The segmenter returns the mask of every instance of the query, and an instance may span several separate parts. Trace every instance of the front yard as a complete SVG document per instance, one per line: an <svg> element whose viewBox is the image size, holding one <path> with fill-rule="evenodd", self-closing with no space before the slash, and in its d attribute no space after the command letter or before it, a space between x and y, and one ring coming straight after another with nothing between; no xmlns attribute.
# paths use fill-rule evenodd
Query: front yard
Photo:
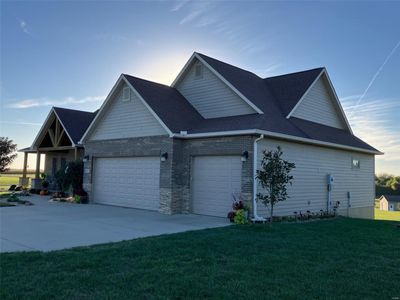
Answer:
<svg viewBox="0 0 400 300"><path fill-rule="evenodd" d="M267 225L235 226L154 237L97 246L45 253L34 252L1 254L1 299L98 299L209 298L292 299L297 298L318 299L394 299L400 296L400 291L395 283L400 281L400 229L397 222L374 221L339 218L338 219L300 224L274 224L271 228Z"/></svg>

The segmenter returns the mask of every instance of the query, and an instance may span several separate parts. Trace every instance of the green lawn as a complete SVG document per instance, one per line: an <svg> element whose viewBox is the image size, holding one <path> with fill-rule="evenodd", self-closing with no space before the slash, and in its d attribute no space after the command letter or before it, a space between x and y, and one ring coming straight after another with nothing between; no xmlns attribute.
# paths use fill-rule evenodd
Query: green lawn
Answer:
<svg viewBox="0 0 400 300"><path fill-rule="evenodd" d="M400 228L396 227L397 222L390 222L339 218L334 220L312 222L301 224L274 224L272 228L267 225L246 225L154 237L97 246L45 253L34 252L1 254L0 299L197 299L201 298L228 299L259 299L263 298L278 299L392 299L400 296L400 291L395 283L400 281Z"/></svg>
<svg viewBox="0 0 400 300"><path fill-rule="evenodd" d="M22 177L22 174L17 174L13 175L7 174L0 174L0 188L4 189L8 189L9 186L14 184L17 185L19 184L19 177ZM34 174L27 174L27 177L34 178Z"/></svg>
<svg viewBox="0 0 400 300"><path fill-rule="evenodd" d="M380 220L387 220L396 221L400 221L400 211L384 211L377 209L375 209L375 219Z"/></svg>

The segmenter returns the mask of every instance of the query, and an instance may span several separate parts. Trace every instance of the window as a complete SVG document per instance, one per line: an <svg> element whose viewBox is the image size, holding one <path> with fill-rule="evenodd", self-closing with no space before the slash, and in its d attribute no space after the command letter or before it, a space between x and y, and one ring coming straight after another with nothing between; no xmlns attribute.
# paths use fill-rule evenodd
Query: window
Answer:
<svg viewBox="0 0 400 300"><path fill-rule="evenodd" d="M360 160L355 158L352 158L352 169L360 169Z"/></svg>
<svg viewBox="0 0 400 300"><path fill-rule="evenodd" d="M130 101L130 88L127 86L123 88L122 93L122 101L126 102L129 101Z"/></svg>
<svg viewBox="0 0 400 300"><path fill-rule="evenodd" d="M202 78L203 76L203 66L200 64L196 64L195 67L195 78Z"/></svg>

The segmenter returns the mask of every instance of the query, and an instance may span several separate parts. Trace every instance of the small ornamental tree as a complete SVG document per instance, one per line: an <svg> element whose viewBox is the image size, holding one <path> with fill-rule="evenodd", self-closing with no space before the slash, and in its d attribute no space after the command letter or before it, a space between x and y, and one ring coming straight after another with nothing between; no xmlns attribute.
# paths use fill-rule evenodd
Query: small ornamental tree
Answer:
<svg viewBox="0 0 400 300"><path fill-rule="evenodd" d="M13 141L8 139L7 137L0 137L0 172L4 172L8 170L8 166L12 163L17 156L17 154L15 153L17 149L17 145L13 143Z"/></svg>
<svg viewBox="0 0 400 300"><path fill-rule="evenodd" d="M282 152L280 147L278 146L276 151L270 151L264 150L261 165L261 170L257 170L257 174L256 178L259 182L266 193L257 193L257 199L263 203L266 207L270 206L270 222L272 222L274 205L278 202L286 200L288 198L287 189L287 184L292 184L293 176L290 175L290 171L295 168L295 164L282 159Z"/></svg>
<svg viewBox="0 0 400 300"><path fill-rule="evenodd" d="M73 191L74 194L80 193L82 192L83 178L83 164L82 160L77 160L75 161L69 162L66 168L65 172L67 177L69 178Z"/></svg>

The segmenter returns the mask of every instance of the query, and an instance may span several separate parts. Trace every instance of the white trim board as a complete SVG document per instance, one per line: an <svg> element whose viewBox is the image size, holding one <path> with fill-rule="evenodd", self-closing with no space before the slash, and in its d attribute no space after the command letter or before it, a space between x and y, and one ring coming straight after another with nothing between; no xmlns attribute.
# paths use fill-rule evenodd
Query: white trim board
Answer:
<svg viewBox="0 0 400 300"><path fill-rule="evenodd" d="M377 155L383 155L383 152L370 150L365 149L356 147L343 145L306 138L298 137L295 136L268 131L256 129L249 130L241 130L220 132L202 133L182 135L180 134L174 134L173 137L185 139L196 138L212 137L225 136L246 135L259 134L257 135L263 134L269 137L298 142L326 147L346 150Z"/></svg>
<svg viewBox="0 0 400 300"><path fill-rule="evenodd" d="M227 80L218 72L207 63L198 53L194 52L170 86L175 88L178 83L182 78L188 69L192 64L195 58L196 59L202 63L204 65L218 78L226 85L247 104L259 114L263 114L263 111L260 109L252 102L246 97L238 90Z"/></svg>

